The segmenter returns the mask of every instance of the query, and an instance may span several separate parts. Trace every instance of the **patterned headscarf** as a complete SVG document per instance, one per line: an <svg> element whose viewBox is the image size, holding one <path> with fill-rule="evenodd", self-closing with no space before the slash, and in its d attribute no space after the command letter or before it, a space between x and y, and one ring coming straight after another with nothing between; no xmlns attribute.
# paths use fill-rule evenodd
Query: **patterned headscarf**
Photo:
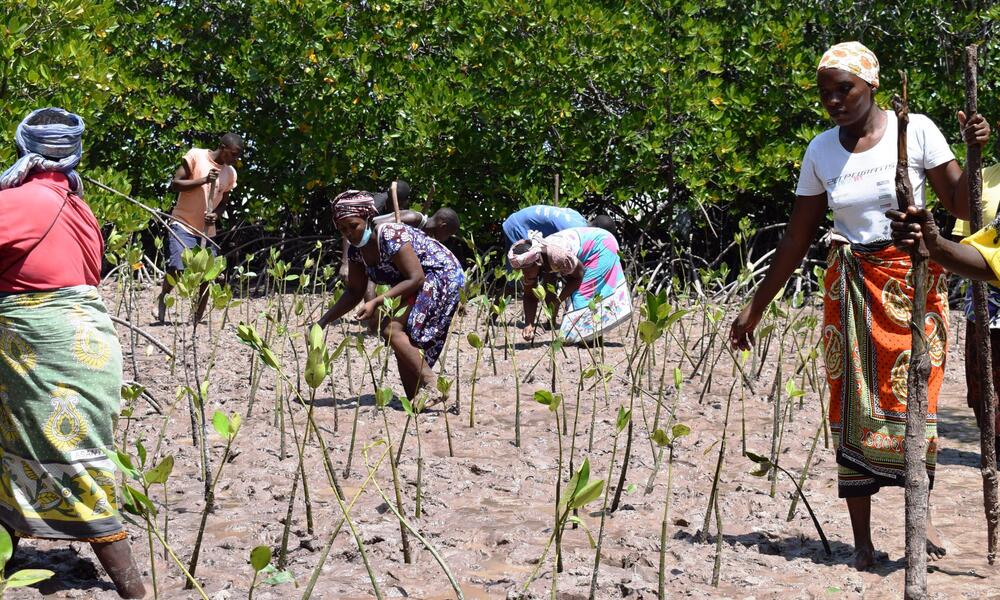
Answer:
<svg viewBox="0 0 1000 600"><path fill-rule="evenodd" d="M542 254L544 247L543 237L539 232L531 230L526 240L519 241L512 246L508 253L508 259L512 268L520 270L535 265L541 265L542 261ZM519 245L523 242L528 242L530 246L527 251L517 254L514 251L514 247Z"/></svg>
<svg viewBox="0 0 1000 600"><path fill-rule="evenodd" d="M68 177L71 189L78 194L82 192L82 181L74 169L80 162L82 155L82 135L85 128L83 118L59 108L44 108L33 111L18 125L15 135L15 142L20 152L21 156L15 163L0 175L0 190L20 186L32 172L41 171L64 173ZM55 112L75 121L74 125L55 124L33 125L28 123L41 112Z"/></svg>
<svg viewBox="0 0 1000 600"><path fill-rule="evenodd" d="M360 217L366 220L370 219L378 214L374 201L374 197L370 192L354 190L349 190L338 195L331 203L334 219L336 221L352 217Z"/></svg>
<svg viewBox="0 0 1000 600"><path fill-rule="evenodd" d="M528 250L520 254L515 254L513 248L508 252L508 259L512 267L519 270L530 266L541 265L543 252L547 257L552 271L565 275L573 272L580 262L574 253L558 244L549 242L537 231L531 230L527 241L530 245Z"/></svg>
<svg viewBox="0 0 1000 600"><path fill-rule="evenodd" d="M853 41L836 44L824 53L816 71L833 68L842 70L852 73L876 88L879 87L879 62L875 54L861 43Z"/></svg>

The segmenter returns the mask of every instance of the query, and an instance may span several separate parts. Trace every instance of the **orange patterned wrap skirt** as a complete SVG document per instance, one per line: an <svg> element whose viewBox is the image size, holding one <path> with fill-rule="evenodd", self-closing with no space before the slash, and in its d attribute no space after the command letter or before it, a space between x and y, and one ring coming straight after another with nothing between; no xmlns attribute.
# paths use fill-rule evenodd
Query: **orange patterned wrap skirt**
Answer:
<svg viewBox="0 0 1000 600"><path fill-rule="evenodd" d="M825 279L823 336L825 361L830 389L829 419L837 453L839 497L871 496L884 485L904 485L904 440L907 400L907 379L911 347L910 321L913 297L911 260L908 254L892 246L867 252L844 244L834 245L830 251ZM927 447L926 464L932 486L937 448L937 400L943 379L948 333L947 275L940 266L931 262L925 324L928 337L931 366L928 387Z"/></svg>

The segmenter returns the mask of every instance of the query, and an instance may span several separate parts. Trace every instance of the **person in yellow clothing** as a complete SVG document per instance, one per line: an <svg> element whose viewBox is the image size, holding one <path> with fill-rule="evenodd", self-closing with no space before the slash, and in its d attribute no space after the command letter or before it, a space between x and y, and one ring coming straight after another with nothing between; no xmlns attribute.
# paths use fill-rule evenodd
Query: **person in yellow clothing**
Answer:
<svg viewBox="0 0 1000 600"><path fill-rule="evenodd" d="M971 291L971 286L965 294L964 309L967 321L965 341L965 369L967 381L967 403L974 411L978 425L982 427L981 417L983 404L979 378L976 366L980 360L974 322ZM1000 287L991 284L988 288L988 304L990 336L991 340L994 388L1000 390ZM983 222L995 221L1000 203L1000 163L985 168L982 172L983 182L982 198L983 210ZM959 219L952 230L952 235L961 238L967 238L972 234L969 223ZM1000 417L998 417L996 431L1000 432Z"/></svg>
<svg viewBox="0 0 1000 600"><path fill-rule="evenodd" d="M931 260L959 276L978 281L990 282L988 307L990 320L994 389L1000 389L1000 297L1000 220L996 215L1000 199L1000 166L994 166L984 170L984 220L990 216L991 223L975 233L964 237L959 244L950 240L938 229L931 213L925 209L909 208L906 213L893 210L885 214L892 220L891 227L893 241L899 248L908 249L923 239ZM966 314L969 325L966 336L966 357L967 401L976 414L977 422L981 427L982 401L978 376L975 370L978 354L976 350L971 300L966 296ZM960 223L954 230L960 234L968 232L968 224L962 230Z"/></svg>

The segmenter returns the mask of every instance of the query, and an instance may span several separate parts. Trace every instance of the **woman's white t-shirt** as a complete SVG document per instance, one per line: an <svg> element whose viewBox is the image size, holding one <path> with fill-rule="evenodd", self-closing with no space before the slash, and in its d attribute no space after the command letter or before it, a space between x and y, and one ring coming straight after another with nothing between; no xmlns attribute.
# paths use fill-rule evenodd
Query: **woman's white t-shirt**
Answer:
<svg viewBox="0 0 1000 600"><path fill-rule="evenodd" d="M867 244L891 239L890 221L883 213L897 207L895 192L895 171L897 159L897 120L894 113L886 111L887 125L879 142L868 150L858 153L848 152L840 143L838 126L816 136L810 143L803 158L796 194L800 196L811 196L826 193L829 207L832 211L836 231L853 243ZM911 113L907 134L909 177L913 187L915 204L924 207L926 171L945 163L955 158L943 135L927 116Z"/></svg>

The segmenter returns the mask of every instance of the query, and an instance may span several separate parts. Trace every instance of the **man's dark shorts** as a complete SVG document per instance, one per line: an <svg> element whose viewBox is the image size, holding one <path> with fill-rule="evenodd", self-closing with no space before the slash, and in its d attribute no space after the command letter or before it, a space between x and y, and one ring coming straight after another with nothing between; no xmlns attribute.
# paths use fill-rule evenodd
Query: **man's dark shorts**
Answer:
<svg viewBox="0 0 1000 600"><path fill-rule="evenodd" d="M192 248L198 248L201 244L201 237L193 234L185 227L175 222L170 224L170 231L167 236L169 252L168 268L179 271L183 270L182 254L185 249ZM206 248L211 252L213 256L217 255L215 248L213 244L206 244Z"/></svg>

